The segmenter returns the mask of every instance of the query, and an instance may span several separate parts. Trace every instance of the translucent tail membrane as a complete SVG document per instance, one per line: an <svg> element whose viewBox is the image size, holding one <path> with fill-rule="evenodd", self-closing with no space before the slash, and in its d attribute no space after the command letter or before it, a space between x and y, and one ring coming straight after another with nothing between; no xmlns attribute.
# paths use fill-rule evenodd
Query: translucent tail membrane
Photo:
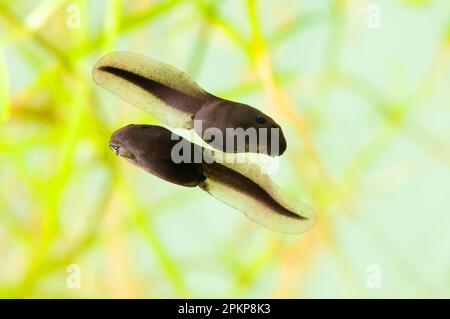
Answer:
<svg viewBox="0 0 450 319"><path fill-rule="evenodd" d="M191 79L187 74L169 65L146 56L127 52L113 52L101 58L93 68L93 78L96 83L122 99L138 107L163 122L173 127L192 128L192 117L211 96Z"/></svg>
<svg viewBox="0 0 450 319"><path fill-rule="evenodd" d="M225 164L213 163L204 165L203 169L206 180L199 186L211 195L226 204L242 212L253 221L275 231L284 233L297 234L308 231L316 222L316 215L314 211L311 207L284 194L282 190L277 187L267 175L261 173L258 165L245 163Z"/></svg>

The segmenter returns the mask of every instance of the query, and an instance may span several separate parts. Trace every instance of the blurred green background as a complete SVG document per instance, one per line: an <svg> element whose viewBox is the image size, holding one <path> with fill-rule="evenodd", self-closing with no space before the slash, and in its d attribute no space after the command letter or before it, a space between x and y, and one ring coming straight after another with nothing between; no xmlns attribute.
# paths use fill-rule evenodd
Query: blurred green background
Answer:
<svg viewBox="0 0 450 319"><path fill-rule="evenodd" d="M130 1L0 0L0 296L5 297L146 297L302 298L321 297L450 297L450 2L442 0L426 1L359 0L247 1ZM320 218L311 232L298 236L283 235L266 230L198 189L188 189L164 182L118 158L108 148L109 135L116 129L130 123L159 123L153 118L95 85L90 77L93 64L103 55L114 50L132 51L157 58L189 73L200 85L216 95L258 106L283 125L289 146L273 179L286 191L314 206ZM80 288L70 286L73 267L78 269Z"/></svg>

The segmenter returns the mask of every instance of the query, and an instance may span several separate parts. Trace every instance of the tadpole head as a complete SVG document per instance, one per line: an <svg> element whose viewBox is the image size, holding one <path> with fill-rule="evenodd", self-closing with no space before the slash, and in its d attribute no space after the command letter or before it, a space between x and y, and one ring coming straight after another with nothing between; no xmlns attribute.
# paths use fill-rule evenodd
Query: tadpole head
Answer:
<svg viewBox="0 0 450 319"><path fill-rule="evenodd" d="M141 125L131 124L119 129L113 133L110 139L109 144L110 149L117 155L125 158L133 162L137 162L140 154L145 150L145 146L151 137L151 133L145 130L149 130L153 127L149 125Z"/></svg>
<svg viewBox="0 0 450 319"><path fill-rule="evenodd" d="M286 139L280 126L274 119L260 111L248 105L243 104L238 106L233 107L237 109L231 117L236 124L245 129L252 128L256 129L258 137L256 145L252 145L250 140L249 148L257 149L257 152L273 156L278 156L284 153L287 147Z"/></svg>
<svg viewBox="0 0 450 319"><path fill-rule="evenodd" d="M192 161L178 163L172 156L172 152L175 146L182 142L182 138L174 134L164 127L152 125L142 125L132 124L121 128L114 132L111 137L109 142L109 146L114 153L124 158L128 161L152 174L172 183L184 186L195 187L204 180L202 169L202 164ZM193 151L197 150L192 143L183 140L192 152L192 159L195 158Z"/></svg>
<svg viewBox="0 0 450 319"><path fill-rule="evenodd" d="M222 99L216 99L218 100L205 106L196 114L194 120L198 120L202 122L201 130L197 129L194 122L194 128L201 137L204 134L209 137L207 130L213 129L221 132L220 136L215 136L214 140L209 144L223 151L241 153L245 152L260 153L272 156L278 156L284 153L287 147L286 139L280 126L274 119L255 108L248 105ZM235 139L236 143L232 149L227 149L228 141ZM244 141L245 145L240 145L238 141Z"/></svg>

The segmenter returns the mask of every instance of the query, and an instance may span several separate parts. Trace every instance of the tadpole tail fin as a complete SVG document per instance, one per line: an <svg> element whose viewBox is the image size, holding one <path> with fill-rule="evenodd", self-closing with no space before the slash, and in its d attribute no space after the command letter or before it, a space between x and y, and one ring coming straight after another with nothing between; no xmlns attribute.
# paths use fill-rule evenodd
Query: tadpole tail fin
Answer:
<svg viewBox="0 0 450 319"><path fill-rule="evenodd" d="M96 83L122 99L138 107L163 122L173 127L186 128L192 128L192 117L208 100L212 96L197 84L185 73L169 65L146 56L128 52L112 52L101 58L93 68L93 78Z"/></svg>
<svg viewBox="0 0 450 319"><path fill-rule="evenodd" d="M227 164L214 163L203 165L203 172L207 179L200 186L203 190L224 203L244 213L249 219L270 229L278 232L294 234L304 233L314 226L317 218L314 210L306 204L291 198L275 185L269 177L261 172L258 166L254 164L243 163Z"/></svg>

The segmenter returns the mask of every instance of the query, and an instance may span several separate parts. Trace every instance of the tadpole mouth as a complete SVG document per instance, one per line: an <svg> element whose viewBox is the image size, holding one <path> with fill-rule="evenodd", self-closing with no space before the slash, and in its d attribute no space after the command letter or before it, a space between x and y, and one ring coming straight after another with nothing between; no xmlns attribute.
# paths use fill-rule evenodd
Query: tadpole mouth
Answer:
<svg viewBox="0 0 450 319"><path fill-rule="evenodd" d="M287 142L283 134L280 137L280 143L279 147L280 145L279 154L277 155L281 155L286 151L287 147Z"/></svg>
<svg viewBox="0 0 450 319"><path fill-rule="evenodd" d="M278 143L277 148L273 149L272 148L271 146L269 149L269 155L273 157L282 155L286 150L287 148L287 142L282 130L281 129L279 126L277 127L279 136L278 135L278 140L274 142L276 142Z"/></svg>
<svg viewBox="0 0 450 319"><path fill-rule="evenodd" d="M113 152L116 154L114 155L119 155L120 147L121 146L116 144L110 143L109 146Z"/></svg>
<svg viewBox="0 0 450 319"><path fill-rule="evenodd" d="M110 149L114 152L115 155L123 157L127 159L134 160L136 159L136 157L134 153L127 147L124 146L117 143L110 142L109 145Z"/></svg>

